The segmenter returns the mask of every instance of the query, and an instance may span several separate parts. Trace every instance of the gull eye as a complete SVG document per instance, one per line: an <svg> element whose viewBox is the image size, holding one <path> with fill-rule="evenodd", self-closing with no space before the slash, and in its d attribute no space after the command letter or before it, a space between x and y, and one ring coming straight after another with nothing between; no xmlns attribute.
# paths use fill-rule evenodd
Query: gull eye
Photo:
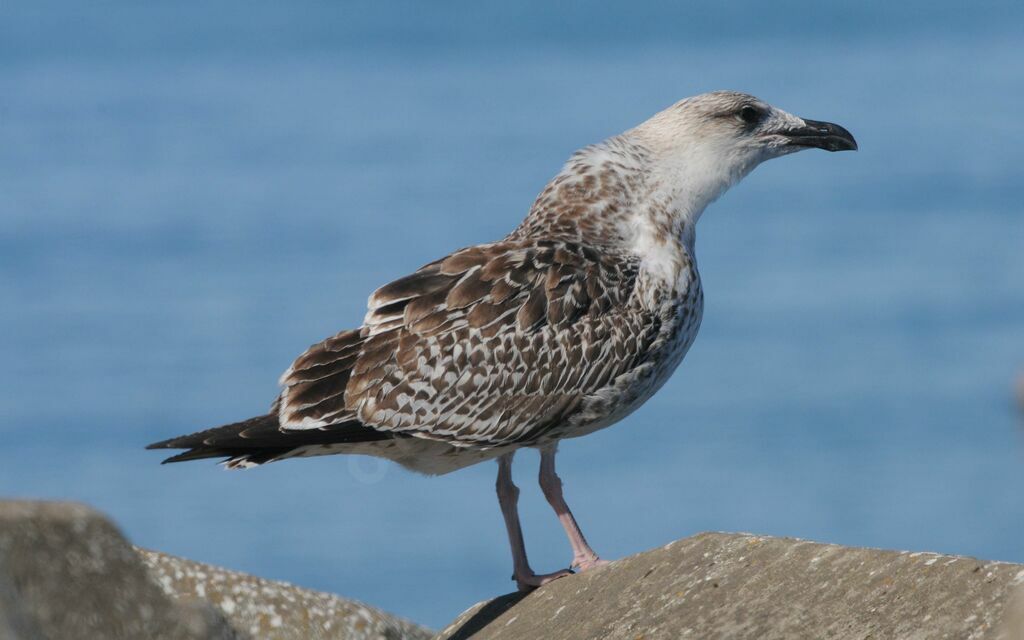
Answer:
<svg viewBox="0 0 1024 640"><path fill-rule="evenodd" d="M761 110L751 105L744 105L739 112L739 117L744 123L752 125L758 123L761 119L763 115Z"/></svg>

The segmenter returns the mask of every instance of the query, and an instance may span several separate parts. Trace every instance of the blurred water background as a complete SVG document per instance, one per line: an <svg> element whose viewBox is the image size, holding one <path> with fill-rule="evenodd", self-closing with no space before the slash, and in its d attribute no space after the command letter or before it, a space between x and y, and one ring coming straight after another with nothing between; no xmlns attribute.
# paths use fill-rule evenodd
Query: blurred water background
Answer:
<svg viewBox="0 0 1024 640"><path fill-rule="evenodd" d="M430 479L370 462L325 457L229 474L210 462L160 467L160 453L141 450L150 441L263 413L276 392L276 378L306 345L360 322L369 291L455 248L500 237L516 225L538 191L574 149L624 130L683 96L720 88L746 90L797 114L839 122L856 134L859 154L804 153L764 165L706 212L697 247L708 300L701 336L668 386L624 424L563 445L559 463L570 502L595 547L609 558L624 556L703 530L749 531L847 544L945 552L1024 562L1024 438L1011 399L1012 381L1024 365L1024 117L1024 5L1017 2L804 3L739 1L704 8L675 3L386 3L6 2L0 8L0 494L82 500L111 514L137 544L357 598L438 627L475 601L512 589L507 542L493 491L495 464ZM570 549L535 483L536 454L518 457L525 534L535 569L565 567Z"/></svg>

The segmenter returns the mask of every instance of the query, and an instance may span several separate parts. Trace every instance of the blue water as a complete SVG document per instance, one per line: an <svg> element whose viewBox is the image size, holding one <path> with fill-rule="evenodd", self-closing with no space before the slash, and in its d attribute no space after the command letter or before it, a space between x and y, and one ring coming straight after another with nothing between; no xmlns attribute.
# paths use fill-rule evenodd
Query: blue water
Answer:
<svg viewBox="0 0 1024 640"><path fill-rule="evenodd" d="M136 544L343 594L439 627L473 602L511 589L507 543L493 492L493 463L433 479L363 460L325 457L230 474L207 462L161 468L147 442L263 412L274 395L277 376L305 346L360 321L369 291L454 248L499 237L516 225L538 191L574 149L626 129L681 97L720 87L749 91L796 113L847 125L862 145L859 154L804 153L766 164L712 207L701 222L697 251L708 297L702 333L676 376L643 409L612 429L563 445L559 461L569 500L596 549L613 559L707 529L786 535L847 544L947 552L1024 562L1024 432L1012 400L1012 382L1024 367L1024 44L1020 3L911 2L886 10L881 3L729 2L720 8L592 3L405 4L7 3L0 6L0 400L0 494L86 501L113 515ZM527 544L538 571L565 567L570 550L534 483L536 455L526 451L517 461Z"/></svg>

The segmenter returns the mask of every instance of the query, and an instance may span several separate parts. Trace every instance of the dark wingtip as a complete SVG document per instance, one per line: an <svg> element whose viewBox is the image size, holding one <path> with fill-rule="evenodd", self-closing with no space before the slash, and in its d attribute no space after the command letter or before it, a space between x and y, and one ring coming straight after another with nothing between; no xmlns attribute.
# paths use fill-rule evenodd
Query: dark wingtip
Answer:
<svg viewBox="0 0 1024 640"><path fill-rule="evenodd" d="M202 439L195 437L199 434L192 434L190 435L180 436L149 444L145 448L146 450L165 449L173 449L192 448L202 443Z"/></svg>
<svg viewBox="0 0 1024 640"><path fill-rule="evenodd" d="M162 465L180 462L221 457L229 457L229 454L220 450L198 450L194 449L167 458L160 462Z"/></svg>
<svg viewBox="0 0 1024 640"><path fill-rule="evenodd" d="M251 419L153 443L146 446L146 450L161 449L182 449L187 450L163 460L164 464L211 458L227 458L231 460L230 468L261 464L279 459L293 449L309 444L325 444L370 442L392 438L393 434L378 431L354 421L332 425L330 429L295 432L281 431L276 414L265 414Z"/></svg>

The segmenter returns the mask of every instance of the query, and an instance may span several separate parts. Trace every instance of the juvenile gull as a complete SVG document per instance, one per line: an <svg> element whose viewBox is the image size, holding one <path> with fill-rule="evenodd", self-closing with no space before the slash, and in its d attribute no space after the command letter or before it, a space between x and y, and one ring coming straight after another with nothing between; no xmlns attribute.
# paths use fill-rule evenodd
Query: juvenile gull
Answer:
<svg viewBox="0 0 1024 640"><path fill-rule="evenodd" d="M515 582L524 590L570 573L535 574L528 563L517 512L518 489L511 480L512 457L520 447L534 447L541 453L539 484L567 533L574 554L569 568L583 571L603 563L588 544L565 501L555 467L556 446L561 439L582 436L620 421L654 394L676 369L695 337L702 318L703 296L694 254L695 226L704 208L763 161L804 149L856 150L855 138L839 125L798 118L747 94L719 91L684 99L627 132L576 152L540 194L523 222L503 240L461 249L375 291L361 327L339 333L307 349L281 377L282 391L266 415L153 444L150 448L188 449L164 462L223 457L230 469L296 457L343 453L378 455L425 474L442 474L489 459L498 460L497 493L512 549Z"/></svg>

